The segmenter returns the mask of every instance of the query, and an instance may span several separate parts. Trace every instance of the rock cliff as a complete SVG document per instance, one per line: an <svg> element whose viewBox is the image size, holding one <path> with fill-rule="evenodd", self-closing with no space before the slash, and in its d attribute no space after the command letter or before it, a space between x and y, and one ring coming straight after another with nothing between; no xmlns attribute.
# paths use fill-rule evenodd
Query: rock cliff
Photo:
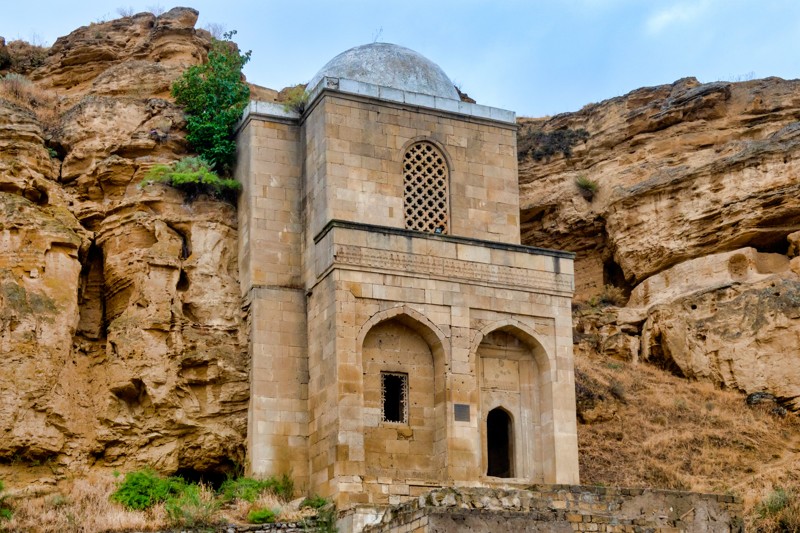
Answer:
<svg viewBox="0 0 800 533"><path fill-rule="evenodd" d="M168 98L170 85L186 67L204 60L212 39L208 33L194 28L198 12L180 7L158 16L147 13L79 28L44 51L41 63L24 78L9 76L0 85L0 283L0 344L5 366L0 376L0 463L48 464L56 475L98 465L126 468L149 464L167 472L219 472L242 462L249 389L246 351L240 335L241 318L238 280L236 215L232 205L202 200L187 204L178 192L156 184L143 188L139 185L150 166L175 160L186 153L182 113Z"/></svg>
<svg viewBox="0 0 800 533"><path fill-rule="evenodd" d="M520 172L523 241L528 244L576 251L577 301L584 302L575 315L580 349L631 360L648 360L687 378L702 379L749 393L767 391L776 395L787 407L800 410L800 262L797 244L800 227L800 180L797 173L800 154L800 81L771 78L740 83L701 83L690 77L669 85L640 89L620 97L547 119L521 119L520 140L534 139L535 150L522 154ZM612 319L599 323L581 310L606 303L623 305ZM571 144L562 141L573 132Z"/></svg>

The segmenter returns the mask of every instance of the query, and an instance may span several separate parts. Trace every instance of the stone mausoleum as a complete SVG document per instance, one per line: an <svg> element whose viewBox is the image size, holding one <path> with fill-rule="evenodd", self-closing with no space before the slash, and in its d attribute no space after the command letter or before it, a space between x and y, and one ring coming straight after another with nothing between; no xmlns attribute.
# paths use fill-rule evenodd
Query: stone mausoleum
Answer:
<svg viewBox="0 0 800 533"><path fill-rule="evenodd" d="M573 286L573 254L520 245L515 114L508 111L461 101L453 83L438 66L410 49L376 42L348 50L327 63L308 84L309 99L301 114L271 103L251 102L239 127L237 176L243 187L239 208L241 284L249 331L252 362L248 439L249 469L255 475L291 474L298 486L336 500L340 509L397 503L437 487L528 485L532 483L578 484L578 464L570 308Z"/></svg>

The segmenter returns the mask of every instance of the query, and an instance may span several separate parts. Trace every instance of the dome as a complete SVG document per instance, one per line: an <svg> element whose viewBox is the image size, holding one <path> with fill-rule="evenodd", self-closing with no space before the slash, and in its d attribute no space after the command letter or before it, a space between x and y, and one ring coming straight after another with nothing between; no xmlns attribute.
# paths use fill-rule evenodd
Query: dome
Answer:
<svg viewBox="0 0 800 533"><path fill-rule="evenodd" d="M328 62L311 80L307 86L312 90L324 77L341 78L412 92L450 99L459 100L459 96L452 82L440 67L417 52L401 46L387 43L373 43L352 48L338 55Z"/></svg>

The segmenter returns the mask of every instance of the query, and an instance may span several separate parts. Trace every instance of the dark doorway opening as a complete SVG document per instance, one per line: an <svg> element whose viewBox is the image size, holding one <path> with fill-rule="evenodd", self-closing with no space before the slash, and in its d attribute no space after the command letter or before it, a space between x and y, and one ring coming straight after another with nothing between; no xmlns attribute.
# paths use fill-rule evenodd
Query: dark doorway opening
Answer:
<svg viewBox="0 0 800 533"><path fill-rule="evenodd" d="M495 408L488 413L487 420L487 440L488 462L487 475L493 477L508 478L513 477L512 446L513 438L512 422L508 413L504 410L500 408Z"/></svg>

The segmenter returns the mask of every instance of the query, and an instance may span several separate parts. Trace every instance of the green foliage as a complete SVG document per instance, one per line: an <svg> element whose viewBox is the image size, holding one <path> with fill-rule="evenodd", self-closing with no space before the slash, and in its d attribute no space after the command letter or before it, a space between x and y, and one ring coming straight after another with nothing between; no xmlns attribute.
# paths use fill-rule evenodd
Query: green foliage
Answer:
<svg viewBox="0 0 800 533"><path fill-rule="evenodd" d="M782 488L776 488L766 497L762 501L757 508L759 516L766 517L777 515L783 511L790 504L790 498L788 493Z"/></svg>
<svg viewBox="0 0 800 533"><path fill-rule="evenodd" d="M529 156L538 161L548 159L559 152L568 158L572 156L572 148L579 142L585 142L589 137L589 133L583 128L576 130L565 128L549 132L528 127L521 130L518 134L518 157L521 159Z"/></svg>
<svg viewBox="0 0 800 533"><path fill-rule="evenodd" d="M143 184L155 182L166 184L181 190L186 194L186 198L190 201L202 194L206 194L215 198L226 200L232 203L236 201L236 194L241 188L240 183L233 179L221 178L211 169L209 164L202 157L186 157L170 165L156 165L148 171Z"/></svg>
<svg viewBox="0 0 800 533"><path fill-rule="evenodd" d="M582 195L590 201L599 188L599 184L595 181L591 179L584 175L580 175L575 179L575 183Z"/></svg>
<svg viewBox="0 0 800 533"><path fill-rule="evenodd" d="M230 39L236 32L227 32L222 40L214 39L205 64L189 67L172 86L172 94L178 104L184 106L187 116L187 139L193 150L210 163L213 169L223 174L229 174L234 162L236 148L233 128L240 118L249 98L249 88L242 78L241 69L249 61L251 52L240 54L234 43Z"/></svg>
<svg viewBox="0 0 800 533"><path fill-rule="evenodd" d="M225 481L220 487L220 491L225 501L229 501L235 499L245 500L252 503L264 492L270 492L285 500L289 500L293 497L294 485L292 480L286 473L279 478L271 477L264 480L259 480L247 477L232 478Z"/></svg>
<svg viewBox="0 0 800 533"><path fill-rule="evenodd" d="M111 499L132 510L145 510L158 503L165 502L170 498L181 493L187 484L179 478L163 478L149 468L127 473L115 492L111 494Z"/></svg>
<svg viewBox="0 0 800 533"><path fill-rule="evenodd" d="M322 507L318 510L315 531L322 533L337 533L338 529L336 525L337 517L337 510L335 504L331 503Z"/></svg>
<svg viewBox="0 0 800 533"><path fill-rule="evenodd" d="M300 509L306 508L319 509L323 507L329 503L327 499L317 495L312 496L314 497L308 497L303 500L300 504Z"/></svg>
<svg viewBox="0 0 800 533"><path fill-rule="evenodd" d="M0 480L0 521L7 520L11 519L13 514L11 509L6 501L7 495L3 494L4 488L4 484L2 480Z"/></svg>
<svg viewBox="0 0 800 533"><path fill-rule="evenodd" d="M757 515L754 521L752 530L766 533L789 532L800 532L800 495L795 491L777 487L764 498L756 508Z"/></svg>
<svg viewBox="0 0 800 533"><path fill-rule="evenodd" d="M296 111L301 114L303 113L308 102L309 95L304 85L298 85L291 88L286 91L283 103L284 110L289 111L291 110Z"/></svg>
<svg viewBox="0 0 800 533"><path fill-rule="evenodd" d="M164 507L172 526L192 527L214 523L214 515L221 505L213 497L204 497L201 487L196 484L185 484L177 495L166 499Z"/></svg>
<svg viewBox="0 0 800 533"><path fill-rule="evenodd" d="M247 518L248 522L258 524L270 523L274 522L276 518L275 514L272 510L268 509L254 509L249 512Z"/></svg>

